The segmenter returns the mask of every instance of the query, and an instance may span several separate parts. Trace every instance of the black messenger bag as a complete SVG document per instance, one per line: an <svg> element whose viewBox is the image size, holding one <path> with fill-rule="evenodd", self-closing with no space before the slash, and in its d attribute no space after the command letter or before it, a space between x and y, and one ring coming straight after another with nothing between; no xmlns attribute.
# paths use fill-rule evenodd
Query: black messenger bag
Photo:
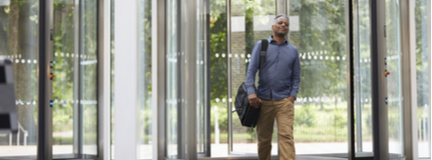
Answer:
<svg viewBox="0 0 432 160"><path fill-rule="evenodd" d="M250 105L248 99L247 89L244 81L240 86L237 93L235 101L235 105L236 111L238 115L242 125L248 127L255 127L258 121L260 113L260 107L256 108ZM263 64L266 54L268 46L268 40L264 39L261 40L260 62L260 67L259 74L261 75L262 68ZM256 95L258 96L258 91L256 91Z"/></svg>

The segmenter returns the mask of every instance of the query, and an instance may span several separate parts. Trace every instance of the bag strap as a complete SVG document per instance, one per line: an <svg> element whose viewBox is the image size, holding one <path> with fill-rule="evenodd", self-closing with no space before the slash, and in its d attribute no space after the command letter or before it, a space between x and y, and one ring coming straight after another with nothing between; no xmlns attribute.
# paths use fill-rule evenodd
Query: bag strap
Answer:
<svg viewBox="0 0 432 160"><path fill-rule="evenodd" d="M268 45L268 40L266 39L262 39L261 42L260 60L260 73L259 73L261 77L262 70L263 68L263 64L266 56Z"/></svg>

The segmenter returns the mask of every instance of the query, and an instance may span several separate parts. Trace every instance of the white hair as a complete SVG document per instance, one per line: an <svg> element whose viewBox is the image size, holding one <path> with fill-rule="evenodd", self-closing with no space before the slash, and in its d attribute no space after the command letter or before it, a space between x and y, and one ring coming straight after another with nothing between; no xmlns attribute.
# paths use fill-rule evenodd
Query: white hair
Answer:
<svg viewBox="0 0 432 160"><path fill-rule="evenodd" d="M289 22L289 17L284 14L280 14L276 16L274 20L274 24L276 24L276 21L280 18L286 18Z"/></svg>

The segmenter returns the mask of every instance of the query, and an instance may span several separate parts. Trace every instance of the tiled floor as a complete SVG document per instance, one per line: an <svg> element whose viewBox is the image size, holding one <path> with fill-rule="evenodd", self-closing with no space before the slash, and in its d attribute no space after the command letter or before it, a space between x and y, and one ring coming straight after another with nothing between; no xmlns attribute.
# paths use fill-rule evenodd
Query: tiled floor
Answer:
<svg viewBox="0 0 432 160"><path fill-rule="evenodd" d="M338 153L347 153L347 149L348 145L345 141L340 143L295 143L297 154L315 154ZM15 156L36 155L36 146L0 146L0 157L9 156ZM243 143L239 144L234 144L233 146L234 152L231 154L248 155L253 155L257 153L257 145L253 143ZM211 150L212 157L223 157L228 156L228 144L211 144ZM67 154L72 153L73 149L71 145L54 145L53 150L54 154ZM141 145L139 150L139 154L140 158L150 158L152 153L152 145ZM419 142L419 148L418 146L420 156L427 156L430 151L427 142ZM391 153L399 153L401 150L401 146L397 142L391 141L389 147ZM363 145L363 152L372 151L372 142L364 142ZM86 146L83 150L91 153L96 150L96 146ZM275 142L273 145L272 154L277 155L277 145Z"/></svg>

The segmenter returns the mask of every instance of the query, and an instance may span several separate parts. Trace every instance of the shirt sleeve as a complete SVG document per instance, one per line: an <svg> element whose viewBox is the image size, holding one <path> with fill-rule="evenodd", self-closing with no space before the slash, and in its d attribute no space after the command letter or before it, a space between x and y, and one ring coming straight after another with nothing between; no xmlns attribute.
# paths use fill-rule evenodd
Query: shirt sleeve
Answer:
<svg viewBox="0 0 432 160"><path fill-rule="evenodd" d="M250 59L249 64L247 71L246 79L245 84L247 88L247 91L248 95L252 94L256 94L255 89L255 82L256 72L258 71L260 60L260 53L259 53L261 49L261 41L258 41L255 45L253 49L252 54Z"/></svg>
<svg viewBox="0 0 432 160"><path fill-rule="evenodd" d="M292 84L292 89L290 95L296 98L299 91L299 85L301 80L300 79L301 70L299 56L298 51L296 48L297 55L294 61L293 66L291 78Z"/></svg>

